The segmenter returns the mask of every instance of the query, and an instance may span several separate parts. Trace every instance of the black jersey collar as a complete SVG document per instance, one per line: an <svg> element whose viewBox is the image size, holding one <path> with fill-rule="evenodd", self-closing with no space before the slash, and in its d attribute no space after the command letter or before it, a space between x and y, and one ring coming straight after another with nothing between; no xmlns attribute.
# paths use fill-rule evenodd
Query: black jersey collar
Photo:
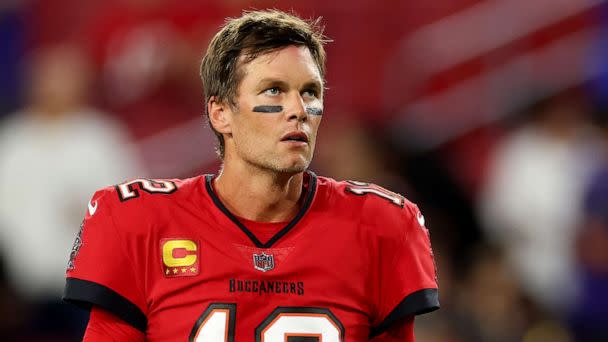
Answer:
<svg viewBox="0 0 608 342"><path fill-rule="evenodd" d="M305 197L303 205L295 217L284 227L265 243L263 243L233 214L225 207L213 189L212 182L216 175L209 174L205 175L205 183L207 191L216 206L233 222L237 225L242 232L246 234L253 243L259 248L269 248L291 230L303 217L311 206L316 192L317 178L315 174L311 171L306 171L309 177L308 188Z"/></svg>

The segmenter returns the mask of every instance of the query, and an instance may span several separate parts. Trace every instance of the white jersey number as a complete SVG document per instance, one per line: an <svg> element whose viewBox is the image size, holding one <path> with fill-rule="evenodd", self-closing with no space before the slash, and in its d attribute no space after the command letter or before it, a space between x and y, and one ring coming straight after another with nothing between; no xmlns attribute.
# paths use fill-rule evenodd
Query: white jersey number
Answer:
<svg viewBox="0 0 608 342"><path fill-rule="evenodd" d="M135 186L137 185L140 189L151 194L170 194L176 191L177 187L175 183L171 181L162 180L140 179L135 179L128 182L123 183L116 186L116 189L122 202L135 198L139 197L139 191Z"/></svg>
<svg viewBox="0 0 608 342"><path fill-rule="evenodd" d="M347 186L346 189L350 193L361 196L369 194L375 195L387 200L393 204L403 208L405 201L404 197L398 194L393 192L374 184L362 182L354 181L346 181L352 186Z"/></svg>
<svg viewBox="0 0 608 342"><path fill-rule="evenodd" d="M344 328L341 322L328 309L322 308L300 307L277 307L255 330L255 342L281 342L295 340L300 340L305 337L307 341L344 342ZM189 342L235 342L235 334L236 304L214 303L209 306L198 319L190 335Z"/></svg>

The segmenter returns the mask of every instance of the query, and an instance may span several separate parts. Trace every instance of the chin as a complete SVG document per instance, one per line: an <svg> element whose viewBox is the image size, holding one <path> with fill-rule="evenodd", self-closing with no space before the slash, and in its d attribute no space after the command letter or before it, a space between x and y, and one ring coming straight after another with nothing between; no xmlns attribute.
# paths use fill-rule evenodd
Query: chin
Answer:
<svg viewBox="0 0 608 342"><path fill-rule="evenodd" d="M277 172L284 173L291 173L293 174L302 172L306 170L308 166L308 163L296 163L298 164L284 165L275 165L272 169Z"/></svg>
<svg viewBox="0 0 608 342"><path fill-rule="evenodd" d="M269 157L256 159L250 159L249 163L259 168L278 173L291 174L296 174L305 171L308 167L311 161L307 156L299 155L300 156L278 157Z"/></svg>
<svg viewBox="0 0 608 342"><path fill-rule="evenodd" d="M274 165L273 169L277 172L286 173L290 173L294 174L299 173L305 171L308 167L310 163L310 161L300 160L299 161L295 161L290 163L286 163L283 165Z"/></svg>
<svg viewBox="0 0 608 342"><path fill-rule="evenodd" d="M280 170L280 171L284 173L292 173L294 174L304 172L307 168L307 166L295 166L287 168Z"/></svg>

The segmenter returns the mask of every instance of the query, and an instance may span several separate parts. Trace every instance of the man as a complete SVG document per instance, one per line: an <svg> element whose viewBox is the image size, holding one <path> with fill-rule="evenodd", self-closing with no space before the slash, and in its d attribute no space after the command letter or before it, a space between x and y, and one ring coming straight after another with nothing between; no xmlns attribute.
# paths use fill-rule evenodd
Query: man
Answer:
<svg viewBox="0 0 608 342"><path fill-rule="evenodd" d="M195 341L413 341L413 316L439 308L436 279L428 232L418 208L401 196L369 183L339 182L306 171L314 152L317 131L322 117L325 63L324 40L317 25L280 11L255 11L229 21L213 39L202 62L201 73L205 89L206 109L210 124L219 139L218 152L224 163L219 176L207 175L184 180L135 180L96 192L89 204L89 208L69 262L65 300L93 307L85 341L113 340Z"/></svg>

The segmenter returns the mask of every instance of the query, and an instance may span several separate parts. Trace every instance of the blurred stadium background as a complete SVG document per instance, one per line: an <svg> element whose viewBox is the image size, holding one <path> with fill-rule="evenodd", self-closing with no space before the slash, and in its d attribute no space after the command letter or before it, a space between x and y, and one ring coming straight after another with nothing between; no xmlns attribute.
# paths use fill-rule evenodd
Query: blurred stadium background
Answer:
<svg viewBox="0 0 608 342"><path fill-rule="evenodd" d="M216 172L219 164L213 151L214 137L202 120L203 102L197 67L210 37L227 16L238 16L242 9L277 7L308 17L322 16L330 38L325 117L312 170L335 178L371 181L402 193L421 206L430 229L439 270L442 310L417 320L417 340L432 342L477 341L608 341L608 6L601 0L416 1L412 0L290 1L46 0L1 0L0 13L0 340L59 341L78 340L87 318L86 314L59 303L66 261L90 194L97 188L138 177L169 178Z"/></svg>

